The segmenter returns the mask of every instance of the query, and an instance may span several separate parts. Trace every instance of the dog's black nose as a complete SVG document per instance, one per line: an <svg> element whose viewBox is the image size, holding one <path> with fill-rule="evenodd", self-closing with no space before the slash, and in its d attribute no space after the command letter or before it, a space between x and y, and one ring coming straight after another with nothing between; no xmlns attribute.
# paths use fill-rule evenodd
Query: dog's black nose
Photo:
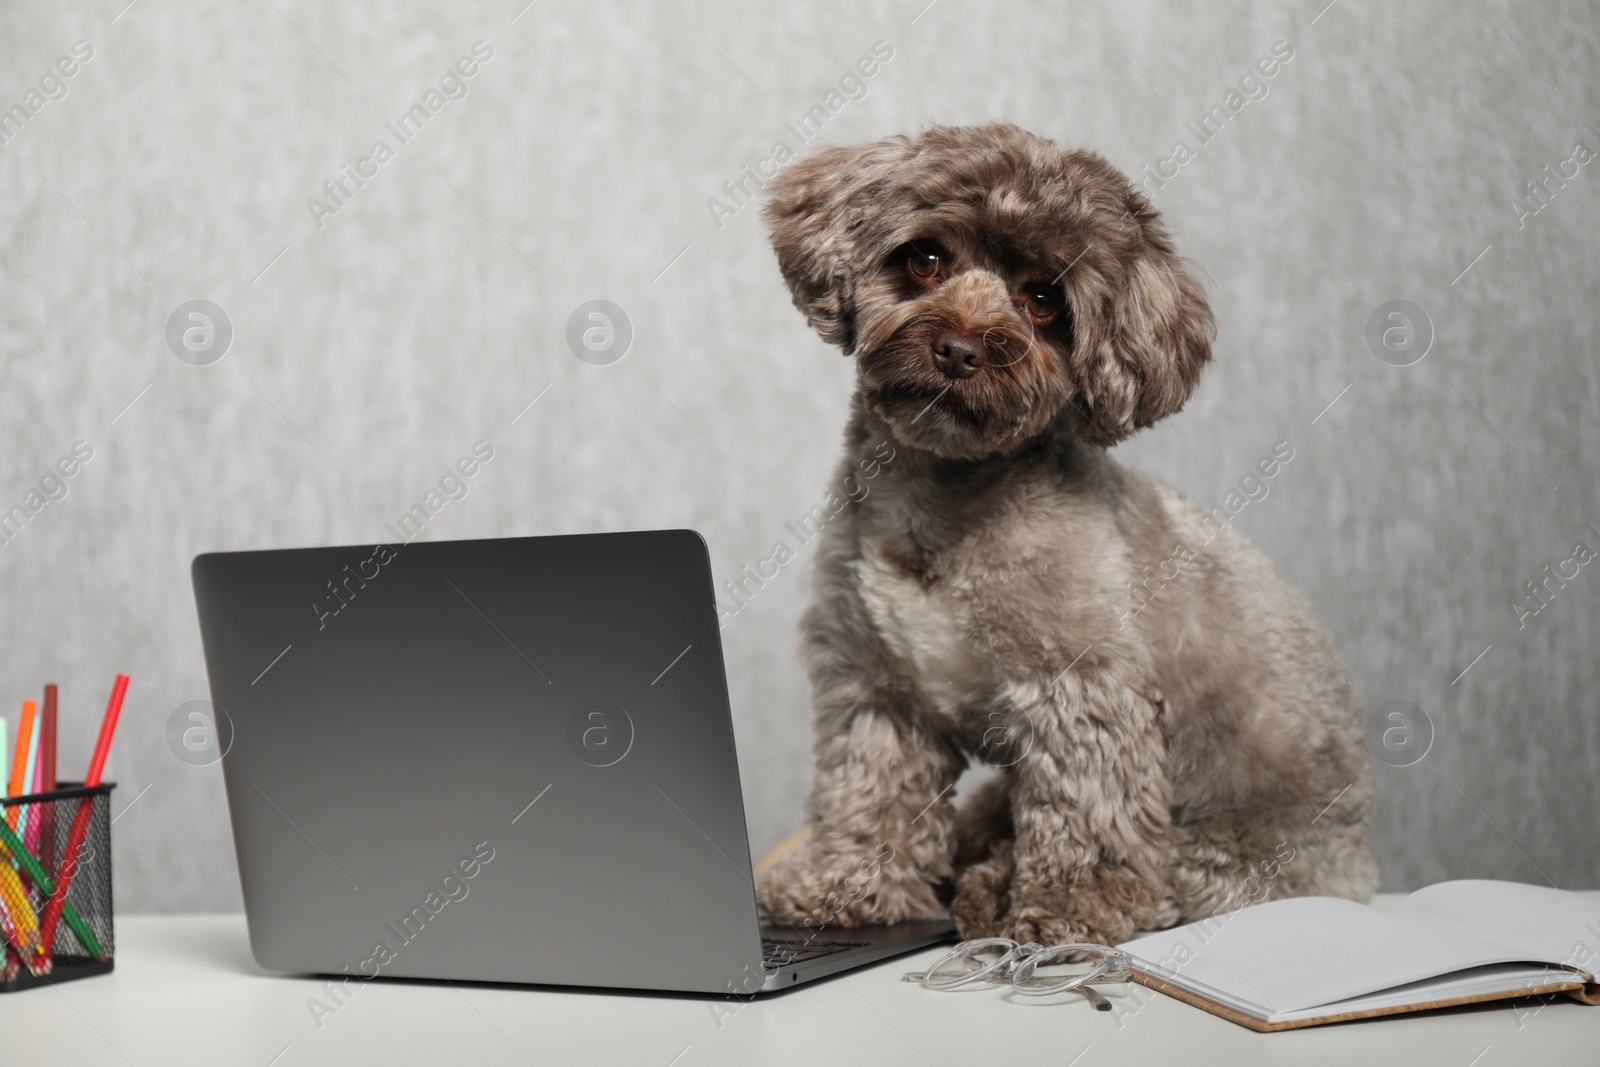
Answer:
<svg viewBox="0 0 1600 1067"><path fill-rule="evenodd" d="M944 331L933 341L932 348L935 363L946 376L955 379L970 378L984 363L984 348L976 338L954 331Z"/></svg>

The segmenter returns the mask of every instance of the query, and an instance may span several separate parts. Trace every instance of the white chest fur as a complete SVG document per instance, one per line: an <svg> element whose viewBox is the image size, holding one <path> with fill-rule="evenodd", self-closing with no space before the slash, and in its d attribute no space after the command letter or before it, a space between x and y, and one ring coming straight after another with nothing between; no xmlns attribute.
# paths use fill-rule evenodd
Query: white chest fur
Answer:
<svg viewBox="0 0 1600 1067"><path fill-rule="evenodd" d="M960 596L943 583L927 586L914 575L870 549L854 564L852 577L881 636L919 690L929 707L939 715L955 718L965 708L971 707L991 684L984 658L976 652Z"/></svg>

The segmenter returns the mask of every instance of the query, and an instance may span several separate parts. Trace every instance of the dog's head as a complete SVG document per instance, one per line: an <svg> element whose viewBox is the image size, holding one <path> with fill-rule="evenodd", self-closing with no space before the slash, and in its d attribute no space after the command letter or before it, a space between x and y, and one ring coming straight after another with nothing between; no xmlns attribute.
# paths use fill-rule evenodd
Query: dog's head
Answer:
<svg viewBox="0 0 1600 1067"><path fill-rule="evenodd" d="M1123 174L1096 154L1063 148L1006 122L971 127L932 127L920 135L819 151L787 167L768 183L767 215L781 270L801 311L825 340L856 356L864 403L884 418L902 443L953 458L975 458L1011 450L1062 418L1092 444L1109 445L1183 406L1209 356L1214 324L1201 287L1181 263L1156 210Z"/></svg>

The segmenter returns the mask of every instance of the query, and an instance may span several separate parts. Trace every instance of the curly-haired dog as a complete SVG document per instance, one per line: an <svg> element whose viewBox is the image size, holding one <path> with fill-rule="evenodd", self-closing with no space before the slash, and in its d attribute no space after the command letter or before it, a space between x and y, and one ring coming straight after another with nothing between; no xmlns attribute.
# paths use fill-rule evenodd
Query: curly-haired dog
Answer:
<svg viewBox="0 0 1600 1067"><path fill-rule="evenodd" d="M953 881L950 910L964 936L1117 943L1136 931L1196 919L1267 897L1320 894L1366 899L1378 877L1367 843L1372 787L1357 697L1307 605L1245 540L1107 454L1108 447L1183 406L1209 357L1213 316L1148 199L1102 158L997 122L818 151L768 182L771 237L795 303L822 337L855 357L858 378L842 471L894 452L867 497L827 526L817 554L815 600L803 619L803 651L814 690L816 778L807 807L809 838L760 880L761 908L774 921L853 925L934 915ZM948 793L972 756L1004 769L957 812Z"/></svg>

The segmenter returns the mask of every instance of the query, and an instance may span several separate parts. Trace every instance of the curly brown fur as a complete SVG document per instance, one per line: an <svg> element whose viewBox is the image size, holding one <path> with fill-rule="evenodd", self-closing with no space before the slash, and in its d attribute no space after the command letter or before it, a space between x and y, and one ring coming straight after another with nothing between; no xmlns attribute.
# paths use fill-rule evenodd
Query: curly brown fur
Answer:
<svg viewBox="0 0 1600 1067"><path fill-rule="evenodd" d="M1176 495L1111 460L1105 447L1183 406L1210 354L1211 312L1149 201L1102 158L996 122L819 151L774 178L767 213L781 269L809 323L855 359L859 379L842 462L846 470L890 456L870 494L824 529L818 553L815 598L803 621L803 652L814 690L816 779L806 808L812 837L759 881L758 899L770 919L851 925L936 915L943 886L961 933L1045 941L1108 941L1271 897L1314 893L1365 899L1377 883L1366 835L1373 793L1356 698L1310 608L1247 543ZM971 756L1008 765L958 814L948 794ZM1118 610L1147 567L1163 567L1161 596L1147 611Z"/></svg>

